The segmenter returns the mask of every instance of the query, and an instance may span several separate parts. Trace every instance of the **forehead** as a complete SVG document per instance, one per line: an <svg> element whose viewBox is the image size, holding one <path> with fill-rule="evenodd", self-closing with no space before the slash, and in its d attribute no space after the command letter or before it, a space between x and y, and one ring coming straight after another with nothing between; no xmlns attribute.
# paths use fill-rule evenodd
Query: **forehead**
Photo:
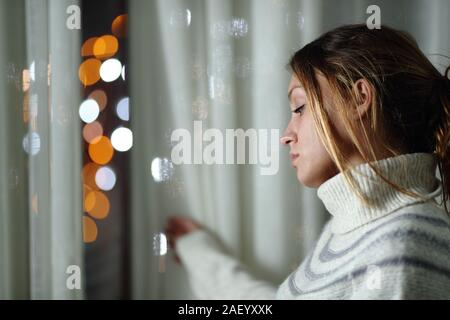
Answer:
<svg viewBox="0 0 450 320"><path fill-rule="evenodd" d="M315 72L315 77L319 86L321 90L328 90L329 88L328 82L324 75L320 72ZM305 88L303 84L300 81L295 73L292 73L290 81L288 88L288 93L293 88L298 87Z"/></svg>
<svg viewBox="0 0 450 320"><path fill-rule="evenodd" d="M290 82L288 87L288 91L292 89L291 88L298 86L301 86L301 84L298 78L295 74L294 72L291 76Z"/></svg>

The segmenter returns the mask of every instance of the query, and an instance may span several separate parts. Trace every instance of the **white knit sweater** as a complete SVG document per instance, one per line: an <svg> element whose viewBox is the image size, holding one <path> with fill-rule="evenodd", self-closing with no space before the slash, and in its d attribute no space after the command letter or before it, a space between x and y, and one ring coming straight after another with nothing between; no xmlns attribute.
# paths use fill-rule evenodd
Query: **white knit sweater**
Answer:
<svg viewBox="0 0 450 320"><path fill-rule="evenodd" d="M314 247L301 264L277 289L265 282L253 277L239 261L227 254L220 241L207 231L199 230L179 239L176 249L189 274L191 287L198 298L205 299L417 299L450 299L450 219L433 198L440 196L442 189L440 180L436 178L436 158L433 154L415 153L384 159L374 163L392 181L410 191L421 194L426 200L419 200L398 191L379 179L367 163L357 166L351 170L363 193L373 201L374 207L367 206L352 192L343 175L339 174L324 182L317 190L318 195L331 215Z"/></svg>

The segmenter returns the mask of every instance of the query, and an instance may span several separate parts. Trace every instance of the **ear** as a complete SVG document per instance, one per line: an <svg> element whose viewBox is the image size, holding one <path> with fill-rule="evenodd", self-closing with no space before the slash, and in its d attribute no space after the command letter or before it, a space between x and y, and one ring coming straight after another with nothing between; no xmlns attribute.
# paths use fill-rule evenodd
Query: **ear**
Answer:
<svg viewBox="0 0 450 320"><path fill-rule="evenodd" d="M357 105L356 108L355 119L364 118L369 111L372 104L373 91L371 86L367 80L362 78L356 81L353 86L354 92L356 96Z"/></svg>

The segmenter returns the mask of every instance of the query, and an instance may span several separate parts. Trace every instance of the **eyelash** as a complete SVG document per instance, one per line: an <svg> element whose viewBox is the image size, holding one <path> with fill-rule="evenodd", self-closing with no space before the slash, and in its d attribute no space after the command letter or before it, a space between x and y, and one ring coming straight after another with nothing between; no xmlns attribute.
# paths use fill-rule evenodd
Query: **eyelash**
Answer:
<svg viewBox="0 0 450 320"><path fill-rule="evenodd" d="M305 106L306 105L303 105L296 108L296 109L291 112L293 113L299 113L301 114Z"/></svg>

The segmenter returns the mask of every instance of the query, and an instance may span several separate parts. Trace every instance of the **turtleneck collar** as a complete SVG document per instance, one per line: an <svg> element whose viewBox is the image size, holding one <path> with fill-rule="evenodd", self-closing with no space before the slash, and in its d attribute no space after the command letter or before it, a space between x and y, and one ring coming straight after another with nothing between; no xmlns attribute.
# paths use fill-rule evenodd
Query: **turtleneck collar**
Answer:
<svg viewBox="0 0 450 320"><path fill-rule="evenodd" d="M331 231L338 234L345 233L395 211L403 207L424 201L420 199L414 198L396 190L378 177L368 164L364 163L354 167L350 171L355 179L355 183L361 190L363 194L373 201L374 206L370 207L363 203L353 191L341 172L323 183L317 190L318 197L322 200L326 208L332 216L331 225ZM372 162L390 181L408 190L422 195L427 199L432 199L440 195L442 188L441 182L436 176L437 157L433 154L427 153L405 154Z"/></svg>

